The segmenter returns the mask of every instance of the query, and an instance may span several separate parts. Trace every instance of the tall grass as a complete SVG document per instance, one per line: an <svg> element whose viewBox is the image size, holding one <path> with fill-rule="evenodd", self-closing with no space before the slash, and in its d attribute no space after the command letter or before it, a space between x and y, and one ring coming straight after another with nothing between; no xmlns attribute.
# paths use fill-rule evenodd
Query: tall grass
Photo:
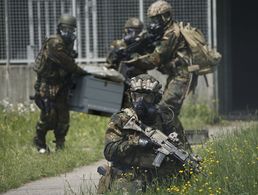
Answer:
<svg viewBox="0 0 258 195"><path fill-rule="evenodd" d="M49 145L52 152L48 155L39 155L32 143L32 141L35 131L35 125L39 115L39 112L19 112L15 111L5 112L2 107L0 109L0 179L0 192L17 187L26 182L46 176L51 176L71 170L76 167L88 164L97 160L103 158L102 149L103 151L104 133L108 121L108 117L104 117L75 113L71 113L71 126L67 136L66 137L66 146L64 150L59 152L54 152L55 146L52 142L54 139L53 132L49 132L47 136L47 144Z"/></svg>
<svg viewBox="0 0 258 195"><path fill-rule="evenodd" d="M184 128L189 129L203 128L203 126L212 125L222 122L222 120L217 111L214 110L209 107L208 105L204 104L196 104L187 103L183 104L180 115L180 119L184 127Z"/></svg>
<svg viewBox="0 0 258 195"><path fill-rule="evenodd" d="M258 194L258 126L253 126L253 127L243 130L235 132L231 135L227 135L222 139L211 141L204 147L198 148L198 153L201 154L204 159L203 163L203 172L209 176L197 175L193 175L190 181L182 183L175 183L165 188L161 187L158 188L158 194L167 194L171 193L176 194L215 194L221 194L236 195L243 194L254 195ZM149 191L151 195L153 192Z"/></svg>

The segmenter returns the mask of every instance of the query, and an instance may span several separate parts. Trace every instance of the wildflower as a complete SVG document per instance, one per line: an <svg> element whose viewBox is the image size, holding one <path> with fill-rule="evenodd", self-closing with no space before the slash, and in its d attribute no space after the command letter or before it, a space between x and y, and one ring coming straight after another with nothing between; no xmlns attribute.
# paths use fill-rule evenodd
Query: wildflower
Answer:
<svg viewBox="0 0 258 195"><path fill-rule="evenodd" d="M183 173L184 171L183 170L179 170L179 173Z"/></svg>
<svg viewBox="0 0 258 195"><path fill-rule="evenodd" d="M225 179L229 179L226 175Z"/></svg>
<svg viewBox="0 0 258 195"><path fill-rule="evenodd" d="M197 191L202 192L203 192L203 189L200 189Z"/></svg>

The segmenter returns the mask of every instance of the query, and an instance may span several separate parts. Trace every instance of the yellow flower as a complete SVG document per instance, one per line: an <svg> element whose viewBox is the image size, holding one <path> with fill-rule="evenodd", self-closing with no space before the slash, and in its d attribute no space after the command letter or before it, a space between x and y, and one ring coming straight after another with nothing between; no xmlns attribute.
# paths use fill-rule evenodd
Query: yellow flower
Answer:
<svg viewBox="0 0 258 195"><path fill-rule="evenodd" d="M203 192L203 189L200 189L197 191L202 192Z"/></svg>
<svg viewBox="0 0 258 195"><path fill-rule="evenodd" d="M179 170L179 173L183 173L184 171L183 170Z"/></svg>
<svg viewBox="0 0 258 195"><path fill-rule="evenodd" d="M229 179L226 175L225 179Z"/></svg>

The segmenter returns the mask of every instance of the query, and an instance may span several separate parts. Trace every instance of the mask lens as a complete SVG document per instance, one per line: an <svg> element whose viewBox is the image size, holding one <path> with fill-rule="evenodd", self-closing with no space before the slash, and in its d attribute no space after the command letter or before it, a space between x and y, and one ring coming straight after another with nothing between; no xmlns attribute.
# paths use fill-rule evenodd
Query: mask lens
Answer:
<svg viewBox="0 0 258 195"><path fill-rule="evenodd" d="M76 38L76 29L74 27L66 26L62 26L60 30L61 34L62 37L66 39L66 40L70 42L75 40Z"/></svg>
<svg viewBox="0 0 258 195"><path fill-rule="evenodd" d="M134 92L133 95L134 93L133 97L134 101L140 101L142 100L147 103L153 103L155 98L153 93L142 93Z"/></svg>

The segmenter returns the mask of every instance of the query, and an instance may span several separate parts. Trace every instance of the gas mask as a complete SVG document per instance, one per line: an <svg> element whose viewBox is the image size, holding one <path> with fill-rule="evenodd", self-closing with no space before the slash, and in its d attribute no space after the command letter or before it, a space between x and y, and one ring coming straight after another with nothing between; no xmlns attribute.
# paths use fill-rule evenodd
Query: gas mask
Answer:
<svg viewBox="0 0 258 195"><path fill-rule="evenodd" d="M154 93L148 93L132 92L131 94L133 107L137 115L141 121L148 125L150 125L154 123L158 112L157 111L156 103L155 100L156 98Z"/></svg>
<svg viewBox="0 0 258 195"><path fill-rule="evenodd" d="M68 44L70 44L74 42L76 38L76 32L74 27L66 26L60 26L59 28L59 32L64 41Z"/></svg>
<svg viewBox="0 0 258 195"><path fill-rule="evenodd" d="M123 37L125 43L127 44L125 45L129 45L133 43L133 41L134 43L137 36L141 31L139 29L133 28L126 28L125 30L124 37L124 39Z"/></svg>
<svg viewBox="0 0 258 195"><path fill-rule="evenodd" d="M157 36L162 37L165 29L168 24L171 20L170 14L169 12L161 15L159 15L155 16L150 18L150 23L147 28L149 33L154 35Z"/></svg>

